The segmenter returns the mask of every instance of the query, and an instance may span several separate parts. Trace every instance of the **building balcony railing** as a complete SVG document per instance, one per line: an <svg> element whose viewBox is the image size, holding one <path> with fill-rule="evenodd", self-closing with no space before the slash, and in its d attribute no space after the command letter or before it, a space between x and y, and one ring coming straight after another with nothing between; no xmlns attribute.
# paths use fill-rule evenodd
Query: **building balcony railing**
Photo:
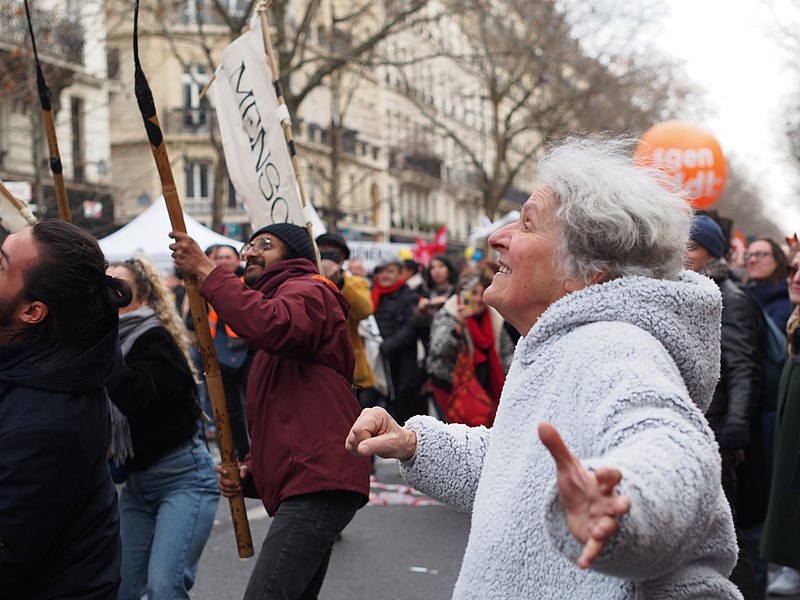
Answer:
<svg viewBox="0 0 800 600"><path fill-rule="evenodd" d="M51 57L63 59L83 65L84 57L84 30L80 23L72 16L65 16L52 11L33 8L31 15L38 52L42 58ZM24 3L19 0L0 0L0 40L19 45L28 43L28 27L25 15Z"/></svg>
<svg viewBox="0 0 800 600"><path fill-rule="evenodd" d="M180 0L176 23L183 26L195 27L199 25L208 26L226 26L226 19L219 13L219 9L212 2L200 2L196 0ZM219 6L225 13L229 17L236 20L244 20L247 16L247 11L251 4L248 0L221 0Z"/></svg>
<svg viewBox="0 0 800 600"><path fill-rule="evenodd" d="M390 152L389 161L389 169L405 170L426 175L435 179L441 180L442 176L442 161L438 156L416 152L411 152L395 149Z"/></svg>
<svg viewBox="0 0 800 600"><path fill-rule="evenodd" d="M478 172L471 168L459 168L445 167L443 170L443 179L448 183L452 185L472 189L479 189L480 185L480 176Z"/></svg>
<svg viewBox="0 0 800 600"><path fill-rule="evenodd" d="M193 108L184 107L165 109L164 114L163 125L165 133L174 134L205 135L209 135L214 124L215 115L213 109L206 107Z"/></svg>

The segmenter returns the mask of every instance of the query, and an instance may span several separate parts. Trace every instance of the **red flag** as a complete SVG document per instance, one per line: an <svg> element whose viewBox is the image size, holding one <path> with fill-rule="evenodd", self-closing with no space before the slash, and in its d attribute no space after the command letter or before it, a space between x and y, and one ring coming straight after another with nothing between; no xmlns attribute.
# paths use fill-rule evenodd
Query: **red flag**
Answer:
<svg viewBox="0 0 800 600"><path fill-rule="evenodd" d="M446 241L447 239L446 226L441 226L435 235L432 242L424 242L421 238L417 237L415 241L416 245L414 251L414 260L426 267L428 266L432 257L437 254L442 254L446 252Z"/></svg>
<svg viewBox="0 0 800 600"><path fill-rule="evenodd" d="M446 252L447 239L447 235L446 226L442 225L436 233L434 237L433 242L436 248L436 253L442 253Z"/></svg>

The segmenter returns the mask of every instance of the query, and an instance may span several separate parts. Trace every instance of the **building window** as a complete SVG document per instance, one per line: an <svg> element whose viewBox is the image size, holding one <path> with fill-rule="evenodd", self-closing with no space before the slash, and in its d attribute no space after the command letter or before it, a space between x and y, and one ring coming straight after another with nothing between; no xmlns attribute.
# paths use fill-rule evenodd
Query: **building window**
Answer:
<svg viewBox="0 0 800 600"><path fill-rule="evenodd" d="M120 50L117 48L109 48L106 53L107 63L107 77L111 80L118 80L120 75Z"/></svg>
<svg viewBox="0 0 800 600"><path fill-rule="evenodd" d="M185 189L184 198L187 211L191 213L207 212L210 208L210 191L212 187L210 169L210 164L206 161L201 161L187 160L185 163Z"/></svg>
<svg viewBox="0 0 800 600"><path fill-rule="evenodd" d="M228 191L227 196L227 207L234 210L243 208L243 205L239 201L232 181L229 178L227 188Z"/></svg>
<svg viewBox="0 0 800 600"><path fill-rule="evenodd" d="M207 121L206 108L201 106L200 97L201 92L208 82L210 78L207 68L203 65L199 64L191 64L184 72L182 76L183 100L183 117L184 125L188 126L197 127L205 125Z"/></svg>

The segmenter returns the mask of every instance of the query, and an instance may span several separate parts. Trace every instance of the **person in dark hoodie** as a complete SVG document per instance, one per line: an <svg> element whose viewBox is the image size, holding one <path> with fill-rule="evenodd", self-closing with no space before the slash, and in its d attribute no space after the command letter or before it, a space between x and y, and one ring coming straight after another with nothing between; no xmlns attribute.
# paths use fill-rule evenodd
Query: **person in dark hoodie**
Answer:
<svg viewBox="0 0 800 600"><path fill-rule="evenodd" d="M285 223L273 224L256 231L241 251L246 263L244 281L210 261L191 238L177 231L169 234L177 240L171 247L177 265L201 280L200 292L227 324L255 353L247 384L246 413L251 442L250 460L239 468L246 489L251 482L273 520L251 576L244 599L317 599L336 537L368 499L370 459L350 456L340 442L360 408L351 388L355 361L347 326L349 304L336 285L316 273L314 248L305 228ZM228 496L239 491L222 466L218 468L221 492Z"/></svg>
<svg viewBox="0 0 800 600"><path fill-rule="evenodd" d="M45 221L6 237L0 249L0 599L80 598L84 600L110 600L116 598L120 580L121 550L116 492L108 469L109 411L103 388L118 359L117 344L118 307L127 305L131 298L128 287L105 276L105 259L95 240L81 229L60 221Z"/></svg>

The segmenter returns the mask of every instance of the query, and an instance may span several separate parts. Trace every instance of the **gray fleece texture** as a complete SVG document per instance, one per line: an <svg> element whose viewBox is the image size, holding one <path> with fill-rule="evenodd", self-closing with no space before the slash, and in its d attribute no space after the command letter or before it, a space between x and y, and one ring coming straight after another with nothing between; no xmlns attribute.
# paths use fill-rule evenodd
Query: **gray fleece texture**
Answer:
<svg viewBox="0 0 800 600"><path fill-rule="evenodd" d="M684 271L676 282L631 276L588 287L554 302L518 344L492 429L443 424L429 417L413 417L405 425L417 433L416 457L400 466L404 477L415 488L472 515L471 532L453 599L733 599L742 597L727 578L736 560L737 550L730 511L720 486L720 462L716 441L703 415L710 402L719 372L721 296L712 280ZM623 477L618 490L632 499L630 511L621 520L621 528L590 568L582 571L575 563L582 546L570 534L555 485L556 465L538 438L537 425L541 420L550 420L585 467L604 465L619 467Z"/></svg>

